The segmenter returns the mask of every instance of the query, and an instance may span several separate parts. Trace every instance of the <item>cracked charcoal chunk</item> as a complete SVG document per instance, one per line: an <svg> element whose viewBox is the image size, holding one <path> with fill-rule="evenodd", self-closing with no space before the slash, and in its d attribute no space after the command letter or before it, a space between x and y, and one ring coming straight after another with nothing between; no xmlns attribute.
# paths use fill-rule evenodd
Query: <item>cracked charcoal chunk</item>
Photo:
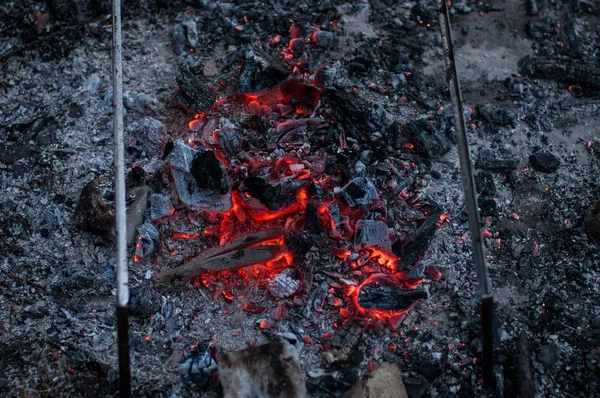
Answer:
<svg viewBox="0 0 600 398"><path fill-rule="evenodd" d="M244 180L244 184L247 189L249 194L253 197L259 199L261 203L265 205L270 210L279 210L287 205L296 201L296 191L294 186L290 187L285 187L283 184L271 185L264 179L259 177L250 177Z"/></svg>
<svg viewBox="0 0 600 398"><path fill-rule="evenodd" d="M328 99L333 112L334 118L339 125L343 127L347 135L353 138L368 142L374 141L370 132L376 130L378 123L376 123L372 114L372 105L364 100L356 94L351 94L337 90L329 89L324 94Z"/></svg>
<svg viewBox="0 0 600 398"><path fill-rule="evenodd" d="M154 251L155 247L159 242L159 232L153 224L148 223L144 223L137 228L139 236L136 246L135 254L136 258L141 259L151 256Z"/></svg>
<svg viewBox="0 0 600 398"><path fill-rule="evenodd" d="M494 196L496 193L496 188L492 174L486 171L479 171L475 177L477 191L480 195L485 197L490 196Z"/></svg>
<svg viewBox="0 0 600 398"><path fill-rule="evenodd" d="M160 311L161 305L161 296L152 289L145 286L131 288L131 292L129 304L129 311L132 316L137 317L149 317Z"/></svg>
<svg viewBox="0 0 600 398"><path fill-rule="evenodd" d="M492 124L502 126L507 126L516 127L516 116L514 112L510 109L506 107L495 108L491 105L486 105L478 109L483 118Z"/></svg>
<svg viewBox="0 0 600 398"><path fill-rule="evenodd" d="M274 87L283 81L288 77L289 73L279 62L268 55L263 51L255 47L251 47L246 53L236 91L243 93L255 92Z"/></svg>
<svg viewBox="0 0 600 398"><path fill-rule="evenodd" d="M150 217L153 222L158 220L171 214L173 210L173 206L169 197L164 195L158 194L152 194L150 197Z"/></svg>
<svg viewBox="0 0 600 398"><path fill-rule="evenodd" d="M216 157L213 151L201 151L197 153L192 161L191 169L191 173L196 183L199 188L211 190L222 195L229 192L229 182L227 174L222 168L222 164Z"/></svg>
<svg viewBox="0 0 600 398"><path fill-rule="evenodd" d="M106 179L99 177L86 184L81 193L80 198L73 217L75 224L80 230L94 234L110 240L114 240L115 220L115 215L112 204L108 203L103 196L101 186L105 186L109 183Z"/></svg>
<svg viewBox="0 0 600 398"><path fill-rule="evenodd" d="M356 225L356 230L354 242L354 250L357 251L363 248L370 247L375 247L384 249L388 249L391 245L388 228L384 221L377 220L359 220Z"/></svg>
<svg viewBox="0 0 600 398"><path fill-rule="evenodd" d="M404 289L394 285L388 284L370 283L362 287L358 297L358 304L363 308L397 311L408 310L413 304L422 299L427 299L428 295L424 290L418 289Z"/></svg>
<svg viewBox="0 0 600 398"><path fill-rule="evenodd" d="M193 113L202 113L209 109L213 104L215 100L214 96L201 78L197 77L188 69L184 67L180 67L176 79L178 86L178 97Z"/></svg>
<svg viewBox="0 0 600 398"><path fill-rule="evenodd" d="M435 126L425 119L412 119L407 121L406 126L402 131L404 136L414 147L415 151L425 157L432 159L438 159L447 153L452 147L451 143L444 133L440 131L437 131Z"/></svg>
<svg viewBox="0 0 600 398"><path fill-rule="evenodd" d="M291 268L286 268L272 279L268 283L268 288L270 293L275 297L281 298L285 298L293 295L297 291L300 286L300 282L296 276L296 272Z"/></svg>
<svg viewBox="0 0 600 398"><path fill-rule="evenodd" d="M313 35L313 43L324 49L329 49L333 48L335 40L334 33L326 31L318 30Z"/></svg>
<svg viewBox="0 0 600 398"><path fill-rule="evenodd" d="M175 183L175 187L181 201L189 208L193 210L202 210L220 212L230 210L232 203L230 184L226 169L217 159L215 164L211 157L215 155L206 153L212 151L204 149L194 149L184 144L183 140L179 139L175 144L170 156L171 171ZM196 166L210 164L213 169L209 171L205 169L194 168L193 164L196 159ZM204 153L200 158L196 157L200 152Z"/></svg>
<svg viewBox="0 0 600 398"><path fill-rule="evenodd" d="M498 214L497 203L495 199L491 197L485 197L481 194L478 198L478 205L481 215L485 217L490 216L494 216Z"/></svg>
<svg viewBox="0 0 600 398"><path fill-rule="evenodd" d="M368 207L380 199L374 184L369 178L363 177L357 177L344 186L340 192L349 205L353 207Z"/></svg>
<svg viewBox="0 0 600 398"><path fill-rule="evenodd" d="M392 246L393 253L400 258L398 264L406 269L418 261L425 253L437 230L436 223L437 223L442 212L433 210L422 225L411 235L403 242L397 240Z"/></svg>
<svg viewBox="0 0 600 398"><path fill-rule="evenodd" d="M504 158L494 153L490 150L481 150L479 154L475 163L476 168L488 170L493 171L508 171L517 169L519 163L518 159Z"/></svg>
<svg viewBox="0 0 600 398"><path fill-rule="evenodd" d="M164 145L167 139L167 127L160 121L150 117L143 117L140 126L136 131L136 135L140 142L144 150L148 153L156 153L160 147Z"/></svg>
<svg viewBox="0 0 600 398"><path fill-rule="evenodd" d="M547 173L551 173L557 170L561 163L557 157L551 153L546 151L541 151L530 155L529 159L530 163L535 170L539 172Z"/></svg>

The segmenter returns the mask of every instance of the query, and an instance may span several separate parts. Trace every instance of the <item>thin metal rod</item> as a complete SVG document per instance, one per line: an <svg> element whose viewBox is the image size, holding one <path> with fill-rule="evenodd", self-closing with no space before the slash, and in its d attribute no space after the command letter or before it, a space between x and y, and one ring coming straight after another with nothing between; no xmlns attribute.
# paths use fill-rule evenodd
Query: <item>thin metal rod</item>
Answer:
<svg viewBox="0 0 600 398"><path fill-rule="evenodd" d="M117 286L117 306L116 313L117 317L118 339L119 373L120 397L127 398L131 396L128 317L127 307L129 299L126 232L126 206L125 181L123 121L122 58L121 4L121 0L113 0L113 18L112 22L113 40L112 47L113 97L113 113L115 180L116 221L117 241L117 262L116 266Z"/></svg>
<svg viewBox="0 0 600 398"><path fill-rule="evenodd" d="M482 303L482 340L482 368L484 385L492 387L494 383L493 377L493 293L485 260L481 222L476 199L477 194L475 185L464 116L461 90L455 62L448 8L446 0L437 0L439 21L445 61L447 83L449 88L456 132L465 198L468 212L469 227L472 239L472 248L473 256L477 269L477 275Z"/></svg>

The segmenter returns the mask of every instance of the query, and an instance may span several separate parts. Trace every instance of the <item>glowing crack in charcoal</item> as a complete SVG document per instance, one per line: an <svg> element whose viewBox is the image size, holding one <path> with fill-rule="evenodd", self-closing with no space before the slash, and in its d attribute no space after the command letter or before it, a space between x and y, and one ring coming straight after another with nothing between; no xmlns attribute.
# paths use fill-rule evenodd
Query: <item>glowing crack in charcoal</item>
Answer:
<svg viewBox="0 0 600 398"><path fill-rule="evenodd" d="M347 283L342 296L331 299L330 306L339 307L342 318L374 321L396 328L400 319L419 300L427 298L427 293L420 288L421 278L409 278L399 271L399 258L390 252L391 241L383 210L385 203L380 198L373 180L363 175L345 182L325 148L312 149L310 137L323 135L335 121L327 118L328 112L317 109L326 90L316 77L297 73L272 87L256 92L237 93L227 98L218 98L211 108L190 121L188 134L176 141L169 156L172 185L193 219L199 213L213 225L200 232L173 232L173 240L195 240L213 236L218 238L218 246L201 252L177 267L157 273L157 281L171 280L201 284L230 301L235 299L230 287L245 280L263 287L279 300L312 288L304 285L302 258L312 244L295 241L299 236L324 235L332 245L331 253L345 272L349 271L360 281ZM297 39L285 52L284 62L302 49ZM248 302L243 311L260 314L265 308ZM324 301L329 289L320 285L319 300ZM314 34L313 41L326 40L326 36ZM437 226L449 219L445 213L437 222ZM341 137L338 152L348 145Z"/></svg>

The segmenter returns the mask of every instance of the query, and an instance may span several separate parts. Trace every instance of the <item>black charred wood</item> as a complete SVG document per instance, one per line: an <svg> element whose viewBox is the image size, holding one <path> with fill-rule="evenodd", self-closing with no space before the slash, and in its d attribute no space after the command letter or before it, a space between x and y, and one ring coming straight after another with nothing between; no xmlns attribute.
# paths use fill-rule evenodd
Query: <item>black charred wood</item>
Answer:
<svg viewBox="0 0 600 398"><path fill-rule="evenodd" d="M392 250L394 254L400 258L398 265L403 269L407 269L414 264L424 255L432 240L437 229L436 224L439 220L442 210L436 210L438 211L431 212L421 226L403 242L398 240L392 244Z"/></svg>
<svg viewBox="0 0 600 398"><path fill-rule="evenodd" d="M191 174L194 178L198 187L201 188L210 190L222 195L228 193L230 189L227 175L224 171L220 162L216 157L213 151L199 151L192 161L191 168Z"/></svg>
<svg viewBox="0 0 600 398"><path fill-rule="evenodd" d="M345 131L348 136L364 142L372 142L371 137L369 133L377 128L378 123L374 120L371 109L371 104L361 99L358 95L336 90L328 90L326 96L333 111L334 119L342 126L344 126Z"/></svg>
<svg viewBox="0 0 600 398"><path fill-rule="evenodd" d="M176 80L178 85L178 97L193 113L202 113L209 109L213 105L215 98L201 77L194 75L191 70L184 67L180 67Z"/></svg>
<svg viewBox="0 0 600 398"><path fill-rule="evenodd" d="M503 158L489 150L482 150L478 156L475 164L476 168L492 171L508 171L517 169L519 163L519 159L507 158Z"/></svg>
<svg viewBox="0 0 600 398"><path fill-rule="evenodd" d="M596 65L571 62L567 63L559 63L551 61L546 61L528 56L519 61L519 72L526 76L554 81L567 84L581 84L584 95L590 95L595 94L600 91L600 70Z"/></svg>
<svg viewBox="0 0 600 398"><path fill-rule="evenodd" d="M260 177L250 177L244 180L244 185L251 196L260 200L260 202L266 206L270 210L278 210L295 201L296 199L295 192L292 186L288 189L280 184L278 185L271 185L264 179Z"/></svg>
<svg viewBox="0 0 600 398"><path fill-rule="evenodd" d="M414 119L408 121L402 133L403 137L409 142L413 144L416 152L429 159L436 159L441 157L451 149L451 143L445 133L437 130L435 126L425 119Z"/></svg>
<svg viewBox="0 0 600 398"><path fill-rule="evenodd" d="M363 308L396 311L408 310L413 304L422 299L427 299L428 295L424 290L418 289L404 289L391 284L370 283L362 287L358 297L358 304Z"/></svg>
<svg viewBox="0 0 600 398"><path fill-rule="evenodd" d="M257 47L252 47L246 52L240 76L236 89L239 93L246 93L255 92L274 87L285 80L289 75L289 73L280 62L276 60Z"/></svg>

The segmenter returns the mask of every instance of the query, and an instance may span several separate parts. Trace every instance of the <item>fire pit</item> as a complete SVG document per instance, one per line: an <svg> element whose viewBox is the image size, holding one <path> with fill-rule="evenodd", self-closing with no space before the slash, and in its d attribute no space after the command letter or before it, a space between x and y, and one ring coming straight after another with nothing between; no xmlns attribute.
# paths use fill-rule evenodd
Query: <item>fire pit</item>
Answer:
<svg viewBox="0 0 600 398"><path fill-rule="evenodd" d="M127 186L127 240L129 246L132 382L136 396L231 396L269 391L268 396L354 397L392 390L410 397L494 394L481 386L478 284L472 257L452 109L446 87L435 2L219 1L125 3L123 28ZM495 330L497 387L503 395L594 396L597 391L600 262L597 253L598 147L597 35L593 29L599 10L589 1L571 3L462 2L450 5L462 85L488 264L496 293ZM116 235L111 143L110 30L107 3L73 0L0 4L0 56L4 97L0 98L0 179L4 193L0 213L0 339L0 390L10 395L113 395L116 390L117 369L114 315L114 240Z"/></svg>

